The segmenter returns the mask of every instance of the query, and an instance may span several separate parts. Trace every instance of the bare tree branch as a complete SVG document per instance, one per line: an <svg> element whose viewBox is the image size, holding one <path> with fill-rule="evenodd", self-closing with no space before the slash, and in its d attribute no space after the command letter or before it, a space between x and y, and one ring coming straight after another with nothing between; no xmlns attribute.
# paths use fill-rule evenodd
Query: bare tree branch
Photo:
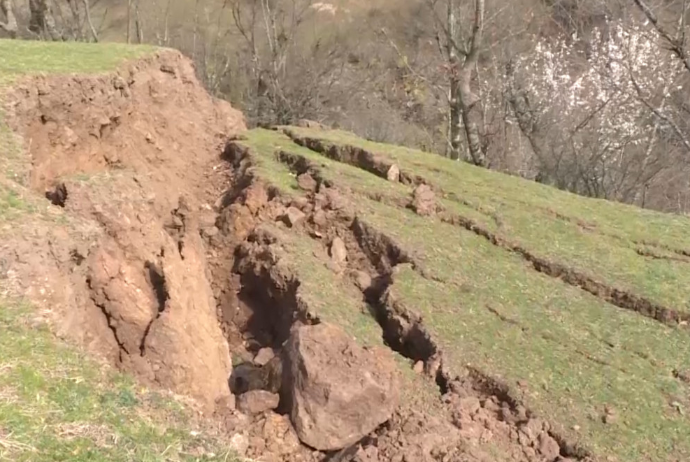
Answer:
<svg viewBox="0 0 690 462"><path fill-rule="evenodd" d="M18 30L18 26L14 12L12 4L12 0L0 0L0 10L6 18L6 22L0 22L0 29L1 29L7 32L13 37L15 36Z"/></svg>
<svg viewBox="0 0 690 462"><path fill-rule="evenodd" d="M86 20L89 26L94 42L98 42L99 40L98 34L94 25L91 18L90 9L90 0L83 0L85 10L85 14Z"/></svg>
<svg viewBox="0 0 690 462"><path fill-rule="evenodd" d="M642 12L654 27L658 33L667 43L672 51L683 64L690 73L690 57L684 47L684 32L681 36L681 38L674 38L660 23L658 19L650 7L642 0L633 0ZM685 15L686 7L687 6L684 2L682 17Z"/></svg>

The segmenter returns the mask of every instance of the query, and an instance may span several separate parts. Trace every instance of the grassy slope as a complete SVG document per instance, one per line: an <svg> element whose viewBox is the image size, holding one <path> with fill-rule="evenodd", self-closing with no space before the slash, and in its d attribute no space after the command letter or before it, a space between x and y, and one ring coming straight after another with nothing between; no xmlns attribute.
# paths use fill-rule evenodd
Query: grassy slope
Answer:
<svg viewBox="0 0 690 462"><path fill-rule="evenodd" d="M338 185L347 185L357 197L359 217L393 237L443 283L426 279L409 270L399 274L392 289L413 309L423 314L427 326L450 357L455 370L469 364L489 375L502 379L520 393L528 406L542 415L548 416L571 441L578 441L598 455L613 455L628 461L665 461L672 457L690 458L690 421L679 411L688 406L688 386L673 377L672 370L687 367L690 350L690 337L686 331L670 328L626 310L616 308L583 291L531 270L521 257L496 246L469 231L414 214L394 204L404 201L411 189L326 158L293 144L283 134L255 129L247 142L261 153L259 173L286 191L295 190L294 179L273 154L279 148L307 158L319 166L323 176ZM472 199L484 208L495 208L505 218L515 217L508 226L536 251L566 259L556 242L573 236L599 244L590 247L581 240L568 245L579 255L607 265L606 256L624 251L623 241L597 233L573 233L572 229L539 242L526 231L541 227L552 230L571 224L539 210L548 209L573 217L585 217L600 229L624 239L656 240L676 249L684 245L682 230L690 227L687 219L648 212L601 201L586 200L545 187L424 155L405 154L404 169L415 163L415 172L420 175L441 165L449 174L435 172L432 179L444 182L444 190L474 191ZM669 298L682 298L687 291L676 286L665 291L648 280L648 285ZM641 277L652 263L646 259L639 263L637 254L629 256L643 271L631 274ZM458 214L481 216L481 211L456 203ZM601 421L607 406L615 411L616 419L608 424ZM399 148L377 145L377 150L389 149L400 160ZM599 276L609 281L602 267L596 269ZM338 133L319 133L322 137L342 136ZM381 196L384 203L368 199L372 195ZM521 391L514 385L519 381L527 386ZM520 222L519 207L527 218ZM671 273L679 280L687 276Z"/></svg>
<svg viewBox="0 0 690 462"><path fill-rule="evenodd" d="M462 163L453 162L440 156L429 156L419 151L368 142L345 132L336 131L320 133L309 129L295 129L302 135L318 137L332 142L354 145L386 156L398 164L401 169L429 179L447 194L443 204L449 209L465 215L468 205L476 210L473 217L485 227L519 244L534 254L565 265L602 282L647 298L674 310L690 312L690 299L685 295L690 286L690 259L682 257L675 252L690 252L690 221L685 217L667 215L601 200L584 200L578 196L511 176L501 175ZM637 253L638 248L653 250L655 254L670 256L674 259L644 257Z"/></svg>
<svg viewBox="0 0 690 462"><path fill-rule="evenodd" d="M35 308L5 296L0 276L0 430L0 460L25 461L158 461L235 460L228 450L228 441L213 430L196 424L193 407L176 397L137 387L132 379L115 371L54 338L45 324L37 325ZM60 44L0 40L0 104L4 88L23 76L41 74L101 73L111 70L125 61L151 52L152 48L115 45ZM45 200L30 193L22 185L22 173L27 166L20 142L4 124L0 111L0 234L30 227L32 223L49 220L51 225L67 223L45 206Z"/></svg>

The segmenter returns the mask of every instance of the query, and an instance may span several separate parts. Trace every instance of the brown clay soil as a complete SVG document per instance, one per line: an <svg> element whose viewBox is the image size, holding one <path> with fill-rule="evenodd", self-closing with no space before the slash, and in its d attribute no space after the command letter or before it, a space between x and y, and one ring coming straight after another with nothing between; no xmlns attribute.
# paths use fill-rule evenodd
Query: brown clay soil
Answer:
<svg viewBox="0 0 690 462"><path fill-rule="evenodd" d="M535 418L500 385L470 370L452 374L443 367L442 355L416 315L398 303L387 289L396 266L408 264L425 275L414 259L382 234L357 220L346 192L319 183L318 172L307 165L294 166L308 199L297 201L286 198L256 178L248 151L232 139L246 130L243 116L227 103L213 99L201 88L190 62L174 51L165 51L104 76L44 77L27 79L14 87L7 109L10 125L22 137L31 161L28 184L55 207L63 208L67 220L48 224L43 222L4 231L0 259L9 262L9 280L17 293L29 297L49 314L59 335L79 343L146 382L193 397L203 404L209 419L216 419L235 435L239 452L260 460L379 461L567 461L586 457L552 432L548 422ZM298 233L317 239L326 252L313 254L370 303L387 345L406 358L413 372L411 381L433 390L433 405L419 398L403 399L390 420L356 443L336 452L317 452L300 442L283 407L253 416L237 412L231 386L241 367L233 368L232 362L251 362L257 353L271 347L277 358L294 325L318 323L300 289L300 277L285 263L290 257L282 247L280 231ZM245 387L281 392L280 361L269 361L263 368L247 369ZM397 174L361 151L348 154L366 169L388 176ZM423 184L423 180L400 175L405 182ZM420 191L420 200L429 197L428 191Z"/></svg>

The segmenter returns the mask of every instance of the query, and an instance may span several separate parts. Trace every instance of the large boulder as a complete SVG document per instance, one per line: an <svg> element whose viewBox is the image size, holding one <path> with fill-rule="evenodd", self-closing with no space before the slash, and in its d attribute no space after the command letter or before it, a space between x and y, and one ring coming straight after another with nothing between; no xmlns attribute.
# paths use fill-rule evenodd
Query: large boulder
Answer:
<svg viewBox="0 0 690 462"><path fill-rule="evenodd" d="M390 352L386 349L361 347L349 336L338 327L328 324L319 324L312 326L300 326L293 330L286 346L285 383L291 406L290 416L298 436L303 443L317 450L326 451L342 449L355 443L390 418L397 405L399 397L396 365Z"/></svg>

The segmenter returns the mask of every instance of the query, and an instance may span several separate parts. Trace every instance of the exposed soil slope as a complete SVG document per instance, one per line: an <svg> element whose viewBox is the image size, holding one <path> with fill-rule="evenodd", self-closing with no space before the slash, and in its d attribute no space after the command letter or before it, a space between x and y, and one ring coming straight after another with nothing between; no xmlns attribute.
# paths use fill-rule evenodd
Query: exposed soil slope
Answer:
<svg viewBox="0 0 690 462"><path fill-rule="evenodd" d="M166 51L128 66L116 73L94 76L30 78L19 83L5 99L9 123L22 137L31 157L28 186L67 211L68 216L85 221L70 236L50 237L51 229L32 243L23 236L11 236L3 247L18 280L44 282L62 333L85 340L97 350L151 381L211 403L230 396L226 381L231 369L229 353L216 319L216 306L206 272L205 251L199 231L204 225L203 211L210 212L208 201L220 194L209 177L220 163L218 158L227 137L245 129L242 115L223 102L212 100L198 83L191 64L178 53ZM52 249L44 255L42 248Z"/></svg>

